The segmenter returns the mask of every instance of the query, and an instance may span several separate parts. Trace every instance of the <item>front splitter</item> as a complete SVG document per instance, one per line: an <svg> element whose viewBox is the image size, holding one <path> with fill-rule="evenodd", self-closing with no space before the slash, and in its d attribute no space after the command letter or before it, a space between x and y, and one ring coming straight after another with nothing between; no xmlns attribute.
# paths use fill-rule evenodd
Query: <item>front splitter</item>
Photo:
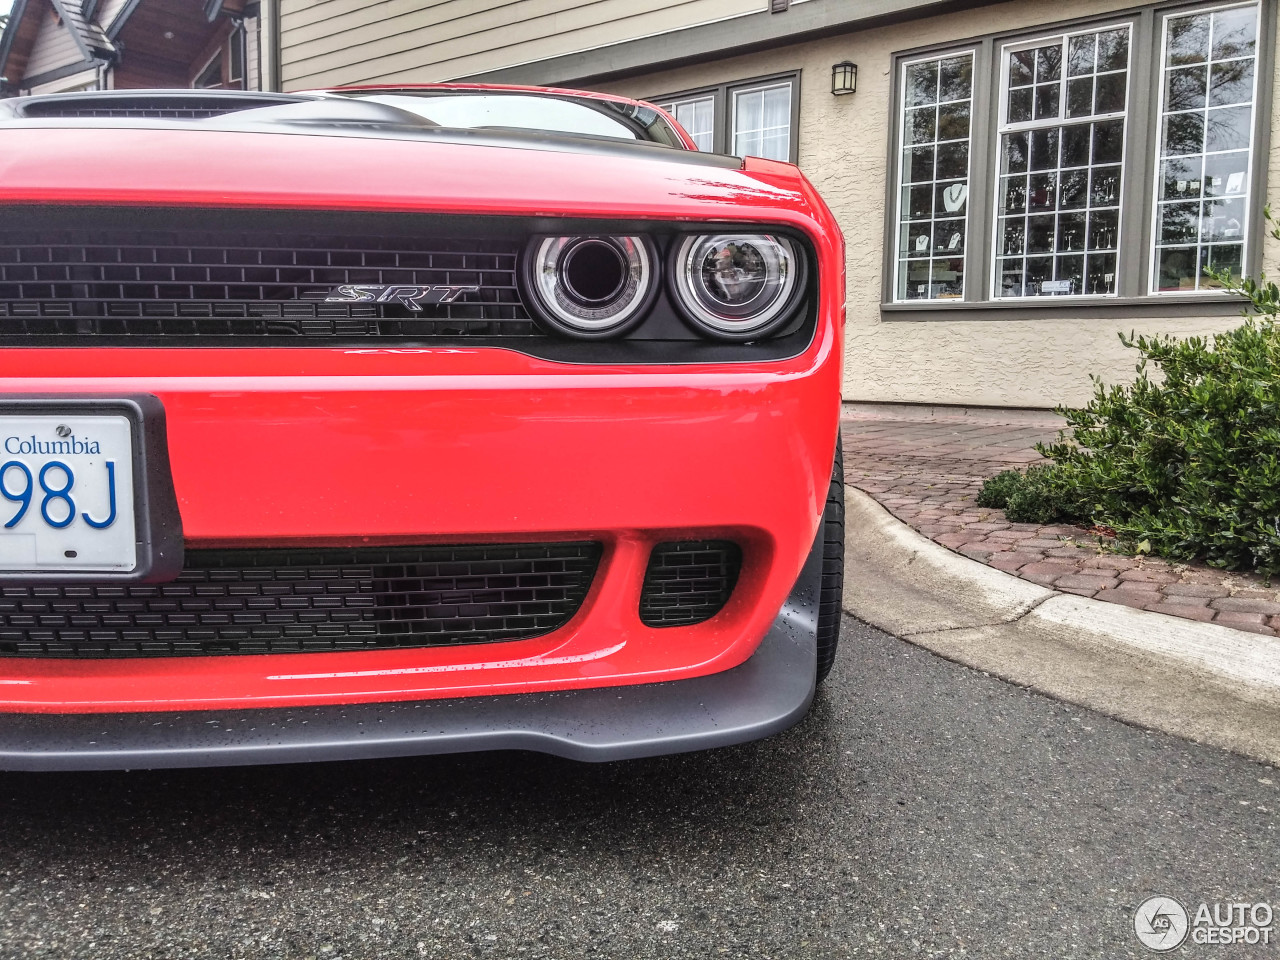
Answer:
<svg viewBox="0 0 1280 960"><path fill-rule="evenodd" d="M789 728L806 715L815 692L817 607L821 584L822 544L816 541L794 587L755 654L739 666L717 674L671 682L525 694L399 702L259 709L113 714L0 714L0 770L57 771L224 766L393 757L495 750L529 750L585 761L608 761L699 750L756 740Z"/></svg>

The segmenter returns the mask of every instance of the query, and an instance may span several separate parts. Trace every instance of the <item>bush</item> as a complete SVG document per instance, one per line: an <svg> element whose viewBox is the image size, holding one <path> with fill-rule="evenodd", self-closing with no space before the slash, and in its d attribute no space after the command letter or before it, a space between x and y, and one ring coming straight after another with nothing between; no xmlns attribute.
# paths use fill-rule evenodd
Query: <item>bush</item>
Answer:
<svg viewBox="0 0 1280 960"><path fill-rule="evenodd" d="M1093 400L1082 409L1060 409L1070 428L1054 443L1036 448L1053 462L1011 479L1010 470L986 482L978 504L995 506L1002 499L1010 520L1041 523L1059 521L1110 526L1122 540L1177 559L1198 559L1219 568L1280 571L1280 330L1276 325L1280 292L1275 283L1247 279L1238 284L1220 274L1216 280L1247 299L1253 314L1238 328L1211 338L1120 336L1123 343L1139 352L1138 377L1129 385L1107 386L1096 378ZM1149 364L1159 369L1158 378L1148 375Z"/></svg>
<svg viewBox="0 0 1280 960"><path fill-rule="evenodd" d="M1068 519L1073 520L1082 512L1075 494L1060 473L1048 467L1037 466L1029 469L1025 475L1015 470L1005 471L985 481L976 501L978 506L1003 508L1008 519L1014 522L1047 523Z"/></svg>
<svg viewBox="0 0 1280 960"><path fill-rule="evenodd" d="M1023 475L1015 470L1006 470L985 481L976 499L976 504L983 507L1006 508L1009 497L1018 487L1022 483Z"/></svg>

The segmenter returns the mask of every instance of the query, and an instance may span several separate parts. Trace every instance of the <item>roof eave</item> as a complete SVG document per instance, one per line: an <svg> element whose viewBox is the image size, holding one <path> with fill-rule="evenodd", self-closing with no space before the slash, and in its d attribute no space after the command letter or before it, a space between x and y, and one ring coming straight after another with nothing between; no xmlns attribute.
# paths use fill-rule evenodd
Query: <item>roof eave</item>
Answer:
<svg viewBox="0 0 1280 960"><path fill-rule="evenodd" d="M0 36L0 77L5 76L5 71L11 51L13 42L17 35L20 23L26 11L28 4L28 0L16 0L11 12L4 31Z"/></svg>
<svg viewBox="0 0 1280 960"><path fill-rule="evenodd" d="M108 39L114 42L118 38L119 34L139 5L140 0L127 0L110 24L103 25L104 32Z"/></svg>

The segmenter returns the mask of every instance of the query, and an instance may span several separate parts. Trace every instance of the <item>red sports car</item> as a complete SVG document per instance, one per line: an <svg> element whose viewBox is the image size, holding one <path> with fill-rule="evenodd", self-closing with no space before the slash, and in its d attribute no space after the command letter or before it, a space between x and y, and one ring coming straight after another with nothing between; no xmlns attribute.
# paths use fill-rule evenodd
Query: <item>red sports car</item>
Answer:
<svg viewBox="0 0 1280 960"><path fill-rule="evenodd" d="M0 768L36 770L236 764L519 748L596 761L698 749L766 736L800 720L836 654L844 519L838 437L844 293L843 241L830 212L804 176L790 164L701 153L669 116L645 102L571 91L514 87L430 86L271 94L193 91L79 93L0 102Z"/></svg>

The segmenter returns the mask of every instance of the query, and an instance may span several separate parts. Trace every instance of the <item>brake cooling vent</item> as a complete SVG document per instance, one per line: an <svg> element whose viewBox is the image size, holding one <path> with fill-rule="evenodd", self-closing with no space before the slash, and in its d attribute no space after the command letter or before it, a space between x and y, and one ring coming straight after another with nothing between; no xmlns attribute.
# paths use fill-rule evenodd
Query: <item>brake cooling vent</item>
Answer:
<svg viewBox="0 0 1280 960"><path fill-rule="evenodd" d="M527 639L552 632L567 623L583 604L602 553L598 541L335 549L188 550L183 571L172 583L140 585L74 584L0 585L0 657L109 658L261 654L414 648Z"/></svg>
<svg viewBox="0 0 1280 960"><path fill-rule="evenodd" d="M640 604L640 617L643 623L652 627L684 626L703 622L716 615L728 601L736 585L741 567L742 551L736 543L722 540L664 542L655 546L651 554L644 580Z"/></svg>

